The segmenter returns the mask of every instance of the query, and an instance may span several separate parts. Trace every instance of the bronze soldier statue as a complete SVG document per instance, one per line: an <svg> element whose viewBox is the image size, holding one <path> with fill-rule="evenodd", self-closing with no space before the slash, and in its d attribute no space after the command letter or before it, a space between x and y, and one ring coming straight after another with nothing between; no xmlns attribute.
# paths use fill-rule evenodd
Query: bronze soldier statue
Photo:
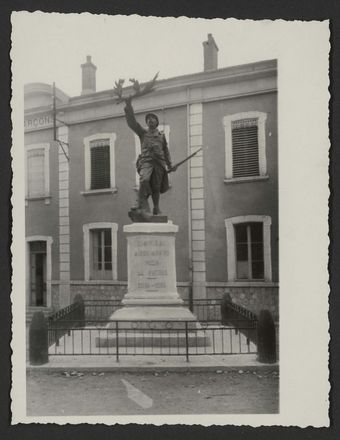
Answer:
<svg viewBox="0 0 340 440"><path fill-rule="evenodd" d="M153 113L148 113L145 118L147 129L143 128L136 120L131 102L132 97L124 98L126 104L125 109L126 120L128 125L139 137L141 144L141 153L137 160L136 166L140 179L137 203L133 209L139 211L141 215L147 217L150 211L148 199L151 194L153 205L153 215L157 215L161 214L159 204L160 194L165 192L169 189L168 172L178 169L172 166L171 158L164 133L160 132L157 128L159 124L158 117Z"/></svg>
<svg viewBox="0 0 340 440"><path fill-rule="evenodd" d="M143 96L153 91L158 76L158 72L154 78L143 86L135 79L129 79L132 84L133 94L123 97L123 89L124 79L116 80L113 92L117 104L125 102L125 113L128 126L138 135L141 143L141 153L138 158L136 164L137 171L140 177L140 182L136 206L129 211L129 215L133 222L155 221L167 221L165 216L159 216L160 210L159 205L160 194L166 192L169 188L168 173L176 171L178 167L190 159L203 149L200 148L184 159L174 165L172 163L165 136L157 128L159 124L158 117L153 113L148 113L145 117L147 128L143 128L136 120L132 104L132 99ZM151 214L148 199L151 194L153 202L153 215ZM152 216L158 216L158 220Z"/></svg>

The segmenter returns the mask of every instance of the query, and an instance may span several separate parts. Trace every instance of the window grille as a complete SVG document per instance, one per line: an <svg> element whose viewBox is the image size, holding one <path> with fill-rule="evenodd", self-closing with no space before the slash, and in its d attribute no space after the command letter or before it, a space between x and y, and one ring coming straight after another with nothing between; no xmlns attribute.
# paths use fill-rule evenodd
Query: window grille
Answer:
<svg viewBox="0 0 340 440"><path fill-rule="evenodd" d="M260 176L259 163L258 127L258 118L248 118L246 119L232 121L232 146L233 168L233 177Z"/></svg>
<svg viewBox="0 0 340 440"><path fill-rule="evenodd" d="M92 141L90 145L91 157L91 189L95 189L110 188L110 151L109 140L105 139L106 140L100 140Z"/></svg>

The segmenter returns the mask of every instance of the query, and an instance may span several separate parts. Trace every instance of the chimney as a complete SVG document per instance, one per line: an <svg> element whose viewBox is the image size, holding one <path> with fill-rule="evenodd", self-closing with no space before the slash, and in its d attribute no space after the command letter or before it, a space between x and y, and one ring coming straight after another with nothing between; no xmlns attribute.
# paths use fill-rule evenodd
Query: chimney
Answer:
<svg viewBox="0 0 340 440"><path fill-rule="evenodd" d="M96 92L96 73L97 67L93 64L91 60L91 56L88 55L86 58L86 63L85 63L81 65L82 71L82 90L81 94L84 95Z"/></svg>
<svg viewBox="0 0 340 440"><path fill-rule="evenodd" d="M203 42L204 54L204 71L216 70L218 67L218 47L211 33L209 33L208 36L208 40Z"/></svg>

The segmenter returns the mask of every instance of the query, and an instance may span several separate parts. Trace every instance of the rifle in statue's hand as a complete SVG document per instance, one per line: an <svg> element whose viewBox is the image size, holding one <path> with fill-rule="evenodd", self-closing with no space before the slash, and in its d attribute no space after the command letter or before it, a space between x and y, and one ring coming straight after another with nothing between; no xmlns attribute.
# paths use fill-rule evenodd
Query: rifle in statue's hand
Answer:
<svg viewBox="0 0 340 440"><path fill-rule="evenodd" d="M158 72L153 79L146 83L142 86L139 81L133 78L129 80L132 84L133 90L134 88L134 93L130 95L123 97L123 85L125 81L124 79L119 79L117 83L115 80L115 86L113 90L114 96L115 94L116 104L121 103L125 101L130 101L135 98L143 96L155 90L155 85L159 72Z"/></svg>
<svg viewBox="0 0 340 440"><path fill-rule="evenodd" d="M183 160L179 162L174 165L168 170L167 169L167 173L170 173L176 171L178 167L179 166L181 165L192 158L194 156L200 151L202 150L202 147L196 151Z"/></svg>

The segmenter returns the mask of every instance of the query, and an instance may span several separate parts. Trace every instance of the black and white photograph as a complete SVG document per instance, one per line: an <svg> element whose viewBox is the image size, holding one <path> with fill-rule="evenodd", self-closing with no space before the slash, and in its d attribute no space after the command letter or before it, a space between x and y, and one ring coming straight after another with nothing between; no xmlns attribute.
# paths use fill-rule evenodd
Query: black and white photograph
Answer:
<svg viewBox="0 0 340 440"><path fill-rule="evenodd" d="M92 423L175 423L259 425L285 424L326 426L328 422L327 246L328 148L328 22L309 23L264 21L46 13L21 11L12 14L13 128L13 342L13 416L15 422ZM311 411L297 411L314 379L293 369L307 356L316 357L318 382L307 405ZM310 179L317 171L319 181ZM307 325L319 315L312 328ZM300 341L308 331L311 337ZM311 98L316 83L320 86ZM318 353L310 353L312 344Z"/></svg>

